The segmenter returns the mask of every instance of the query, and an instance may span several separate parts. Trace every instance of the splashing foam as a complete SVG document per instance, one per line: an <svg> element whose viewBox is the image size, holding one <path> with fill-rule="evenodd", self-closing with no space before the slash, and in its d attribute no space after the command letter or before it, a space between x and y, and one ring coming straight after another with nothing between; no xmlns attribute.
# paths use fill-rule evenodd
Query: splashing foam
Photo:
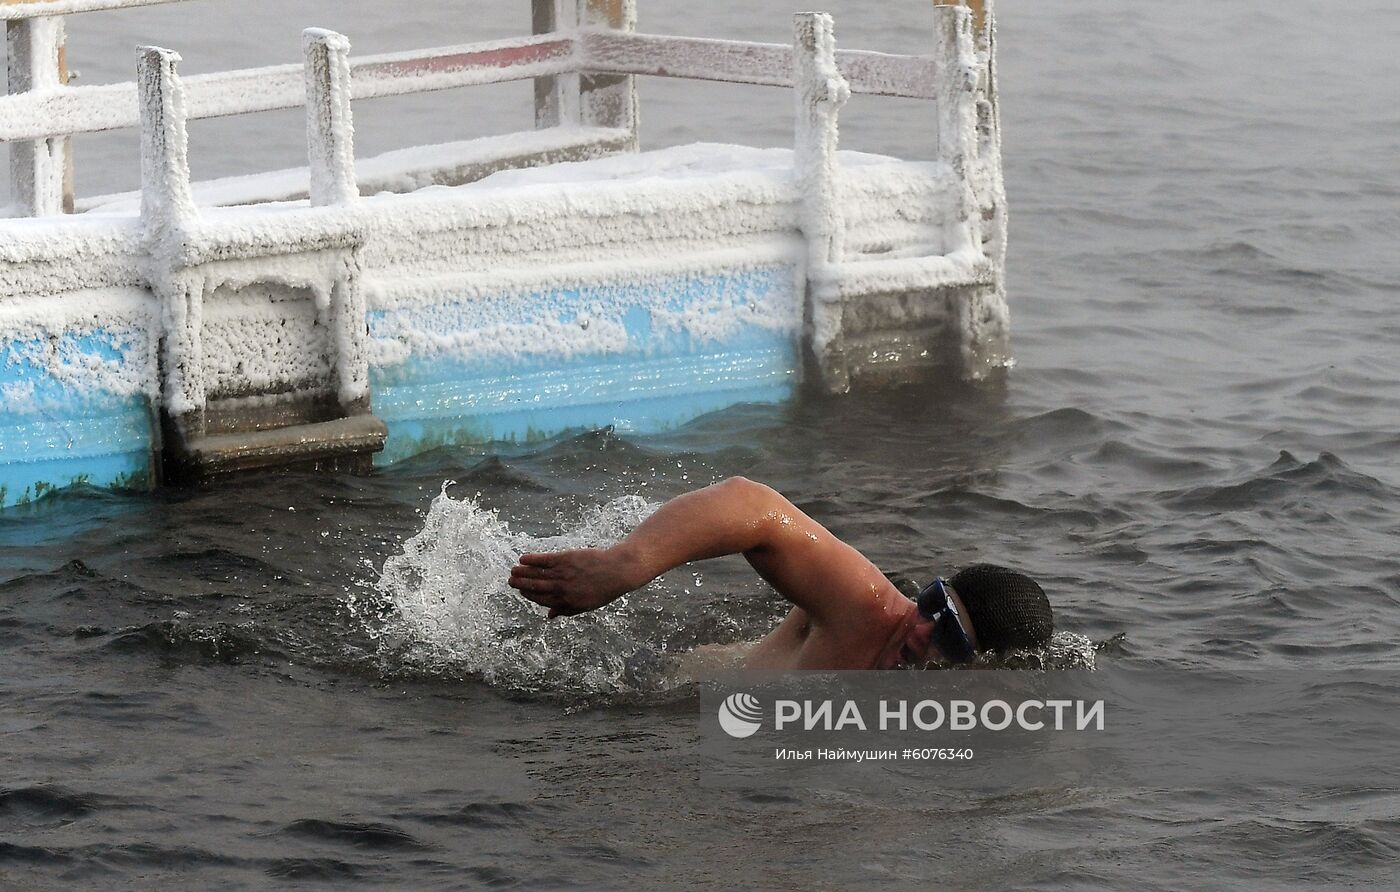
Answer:
<svg viewBox="0 0 1400 892"><path fill-rule="evenodd" d="M545 611L520 597L506 583L511 566L526 552L612 545L658 507L638 496L626 496L592 508L558 536L536 537L512 531L506 522L471 499L454 499L447 494L447 484L431 506L422 530L405 543L402 554L387 559L378 587L384 609L383 624L375 631L384 652L410 668L436 675L479 677L487 683L522 692L550 692L585 696L650 691L666 688L664 649L653 613L647 612L645 625L630 601L646 598L655 583L613 603L608 609L566 619L546 620Z"/></svg>
<svg viewBox="0 0 1400 892"><path fill-rule="evenodd" d="M1095 670L1097 661L1096 656L1102 645L1085 636L1075 633L1061 631L1055 633L1050 641L1044 648L1030 651L1018 651L999 656L985 655L979 658L979 665L991 668L1037 670Z"/></svg>

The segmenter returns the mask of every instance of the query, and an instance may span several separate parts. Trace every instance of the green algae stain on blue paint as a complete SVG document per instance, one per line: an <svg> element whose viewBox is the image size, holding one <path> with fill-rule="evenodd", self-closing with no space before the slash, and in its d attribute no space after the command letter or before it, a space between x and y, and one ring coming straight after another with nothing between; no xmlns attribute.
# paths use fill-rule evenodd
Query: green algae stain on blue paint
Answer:
<svg viewBox="0 0 1400 892"><path fill-rule="evenodd" d="M790 398L796 385L801 311L792 267L780 264L756 269L679 276L653 281L402 306L368 313L370 337L390 344L407 329L450 340L541 322L565 326L575 335L612 318L611 340L581 338L562 350L545 343L512 352L488 341L475 350L424 350L409 336L404 360L370 368L372 410L389 424L390 438L375 464L386 465L438 447L541 443L564 432L613 426L621 433L653 433L675 428L701 415L744 402L780 402ZM0 507L31 502L74 484L123 489L149 488L155 461L151 408L145 398L74 386L70 374L57 375L47 366L57 351L109 365L124 360L136 332L102 331L61 335L53 345L29 337L0 338Z"/></svg>
<svg viewBox="0 0 1400 892"><path fill-rule="evenodd" d="M125 360L140 362L125 349L138 338L134 332L101 330L82 334L67 333L41 338L30 336L0 340L0 497L0 508L37 502L59 490L78 485L106 487L143 483L149 487L153 459L151 413L145 396L116 393L93 385L90 378L76 375L72 367L57 375L52 366L60 355L69 367L91 362L120 374L130 370L111 367Z"/></svg>
<svg viewBox="0 0 1400 892"><path fill-rule="evenodd" d="M654 433L672 429L697 417L741 402L780 402L791 398L797 381L799 310L793 269L782 265L752 270L680 277L644 284L566 289L497 299L488 311L480 298L419 309L423 321L416 323L397 310L370 313L370 337L393 341L409 323L441 339L460 334L489 311L515 319L584 324L599 305L610 306L625 333L626 343L562 356L545 350L511 352L489 345L454 356L453 351L411 352L400 362L370 368L373 411L389 425L390 437L375 463L384 466L441 445L482 446L538 441L569 431L612 426L624 433ZM717 307L730 316L703 335L673 321ZM754 323L754 313L790 305L792 318L781 325Z"/></svg>

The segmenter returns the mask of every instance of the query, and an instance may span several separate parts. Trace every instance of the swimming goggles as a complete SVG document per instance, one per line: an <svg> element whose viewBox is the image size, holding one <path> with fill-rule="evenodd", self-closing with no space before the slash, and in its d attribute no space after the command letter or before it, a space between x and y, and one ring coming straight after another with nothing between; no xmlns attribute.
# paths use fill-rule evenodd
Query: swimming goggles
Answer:
<svg viewBox="0 0 1400 892"><path fill-rule="evenodd" d="M917 608L922 617L934 623L932 638L942 654L951 662L960 663L969 661L974 656L974 649L959 612L941 577L937 577L933 582L921 590L916 600Z"/></svg>

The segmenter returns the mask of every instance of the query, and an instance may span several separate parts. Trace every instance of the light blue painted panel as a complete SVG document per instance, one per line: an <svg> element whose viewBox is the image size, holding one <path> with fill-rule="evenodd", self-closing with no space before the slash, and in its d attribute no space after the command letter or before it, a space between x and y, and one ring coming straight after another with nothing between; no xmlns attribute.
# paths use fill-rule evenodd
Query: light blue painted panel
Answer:
<svg viewBox="0 0 1400 892"><path fill-rule="evenodd" d="M390 425L390 439L378 462L385 465L440 445L533 441L571 430L607 426L640 433L657 432L740 402L777 402L790 398L796 383L801 304L792 267L780 265L733 272L682 276L636 284L587 286L526 294L401 303L394 309L372 311L368 323L379 354L392 357L371 367L373 410ZM154 458L151 414L146 398L102 388L97 379L73 372L90 366L109 375L143 359L131 344L145 342L145 331L100 331L41 338L0 335L0 507L29 501L68 484L137 487L149 485ZM63 375L53 373L54 356L62 356Z"/></svg>
<svg viewBox="0 0 1400 892"><path fill-rule="evenodd" d="M683 276L637 284L597 286L433 303L416 323L401 309L370 313L371 338L408 348L408 358L371 368L373 411L389 425L390 437L377 461L388 464L440 445L532 441L575 429L613 425L624 431L657 432L740 402L778 402L790 397L796 382L801 305L791 266L775 266L720 274ZM519 340L519 326L541 333L538 345ZM590 342L589 327L607 327L613 334ZM458 338L464 333L500 330L492 339Z"/></svg>
<svg viewBox="0 0 1400 892"><path fill-rule="evenodd" d="M125 346L144 337L144 333L101 330L83 334L67 333L51 337L0 338L0 507L26 502L76 482L100 486L144 487L150 484L152 429L146 398L115 393L99 386L100 374L112 374L123 362L140 362ZM53 357L62 356L66 375L56 377L51 367ZM74 371L90 364L93 375L74 377Z"/></svg>

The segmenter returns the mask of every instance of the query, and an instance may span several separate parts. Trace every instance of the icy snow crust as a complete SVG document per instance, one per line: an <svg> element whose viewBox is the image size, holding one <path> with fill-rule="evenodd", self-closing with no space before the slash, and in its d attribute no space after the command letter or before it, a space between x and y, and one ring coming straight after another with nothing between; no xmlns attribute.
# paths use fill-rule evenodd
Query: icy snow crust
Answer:
<svg viewBox="0 0 1400 892"><path fill-rule="evenodd" d="M317 301L305 292L273 286L233 290L223 286L204 298L202 344L208 395L274 392L286 389L321 390L330 379L329 346L326 327L319 324Z"/></svg>
<svg viewBox="0 0 1400 892"><path fill-rule="evenodd" d="M797 275L790 262L795 242L774 239L766 251L722 252L669 261L637 262L625 283L609 283L606 263L583 264L524 277L498 273L470 276L458 274L380 282L371 291L371 366L382 371L415 356L493 364L541 355L565 361L588 355L621 353L634 346L669 352L732 341L751 328L795 337L802 321L801 293L791 284L775 289L770 276L748 276L744 272L784 270L790 280Z"/></svg>
<svg viewBox="0 0 1400 892"><path fill-rule="evenodd" d="M611 128L554 127L542 130L496 135L454 142L397 149L374 156L355 158L354 168L360 194L405 193L446 181L463 181L463 173L506 158L535 155L545 158L585 144L596 145L599 156L631 137L629 131ZM303 200L308 194L308 169L300 167L200 181L191 185L196 203L202 207L214 207ZM140 191L77 198L77 210L90 214L133 214L140 208Z"/></svg>
<svg viewBox="0 0 1400 892"><path fill-rule="evenodd" d="M326 279L301 259L283 257L361 241L370 310L404 314L405 321L383 330L371 356L377 366L456 350L459 359L505 354L619 349L623 305L557 306L553 321L537 317L512 333L512 317L470 305L494 297L572 290L582 285L625 285L786 263L799 277L803 249L797 226L798 200L790 150L696 145L641 154L497 173L477 183L366 198L358 207L307 208L304 203L200 209L198 221L182 228L171 261L186 269L219 261L208 287L269 283L322 291ZM54 221L35 219L6 220L0 250L0 301L22 300L26 317L62 331L66 324L61 308L108 289L142 285L143 230L130 216L95 216ZM876 252L883 258L936 253L950 171L937 163L912 163L858 153L841 153L843 206L852 230L851 253ZM712 300L659 311L662 326L683 328L702 340L732 333L739 324L792 331L801 317L789 294L776 306L741 300ZM126 394L150 368L118 365L94 369L82 387ZM218 356L219 351L249 348L236 337L206 353L210 390L230 389L225 371L247 357ZM444 329L440 322L414 323L445 314L472 328ZM269 378L283 373L257 357ZM26 296L37 293L58 294L41 302ZM574 323L582 315L594 321L586 329ZM154 384L144 379L138 389L148 393Z"/></svg>
<svg viewBox="0 0 1400 892"><path fill-rule="evenodd" d="M0 301L0 418L46 414L133 397L154 398L156 347L153 331L154 304L146 291L127 288L113 288L104 290L77 291L60 298L30 298L23 301Z"/></svg>

